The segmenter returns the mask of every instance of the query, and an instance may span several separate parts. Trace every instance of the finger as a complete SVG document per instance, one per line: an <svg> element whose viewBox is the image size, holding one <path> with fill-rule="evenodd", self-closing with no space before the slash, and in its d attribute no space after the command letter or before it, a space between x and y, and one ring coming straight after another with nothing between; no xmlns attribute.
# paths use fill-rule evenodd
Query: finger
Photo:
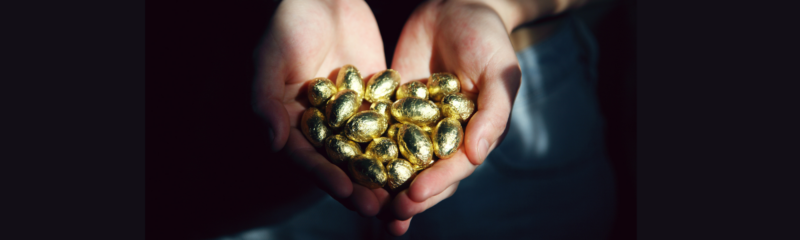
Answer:
<svg viewBox="0 0 800 240"><path fill-rule="evenodd" d="M411 218L404 220L392 220L390 221L386 224L387 230L391 235L396 236L401 236L406 233L410 225Z"/></svg>
<svg viewBox="0 0 800 240"><path fill-rule="evenodd" d="M339 199L344 199L350 196L353 191L353 186L348 176L338 167L330 162L316 151L305 138L300 131L295 128L291 128L289 139L287 143L287 148L288 154L294 163L298 165L307 173L306 176L310 176L321 189L333 197Z"/></svg>
<svg viewBox="0 0 800 240"><path fill-rule="evenodd" d="M441 193L450 186L457 183L471 174L476 167L469 161L464 152L462 146L453 157L446 159L439 159L429 168L421 172L412 182L408 189L408 196L412 201L419 202L425 201L431 197Z"/></svg>
<svg viewBox="0 0 800 240"><path fill-rule="evenodd" d="M415 215L421 213L453 195L457 189L459 182L449 186L442 192L422 202L415 202L408 197L408 191L402 191L396 196L392 203L393 211L394 215L397 220L405 220L409 219Z"/></svg>
<svg viewBox="0 0 800 240"><path fill-rule="evenodd" d="M380 207L378 200L374 193L369 189L363 186L353 183L353 193L350 198L352 204L355 209L361 216L366 217L371 217L376 215Z"/></svg>
<svg viewBox="0 0 800 240"><path fill-rule="evenodd" d="M477 102L477 110L469 122L465 130L465 147L467 155L473 165L480 165L485 159L490 151L494 149L501 141L510 118L511 110L519 88L521 75L520 69L513 52L509 49L511 56L505 56L506 62L502 64L500 68L493 68L484 74L484 78L479 81L479 92Z"/></svg>
<svg viewBox="0 0 800 240"><path fill-rule="evenodd" d="M425 3L419 6L406 22L404 26L396 46L391 67L401 75L401 83L408 82L414 80L426 78L431 74L429 65L432 56L433 34L431 28L427 23L432 21L435 16L423 5L429 5L429 3Z"/></svg>

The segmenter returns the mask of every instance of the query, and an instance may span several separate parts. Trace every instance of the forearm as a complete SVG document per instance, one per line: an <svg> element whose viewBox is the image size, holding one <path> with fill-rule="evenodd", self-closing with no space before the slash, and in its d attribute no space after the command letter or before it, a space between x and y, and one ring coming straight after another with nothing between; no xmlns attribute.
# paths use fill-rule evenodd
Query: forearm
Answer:
<svg viewBox="0 0 800 240"><path fill-rule="evenodd" d="M479 4L484 5L494 10L502 20L506 28L509 33L515 28L525 23L533 21L537 19L562 13L568 10L582 6L592 0L455 0L454 3L465 4Z"/></svg>

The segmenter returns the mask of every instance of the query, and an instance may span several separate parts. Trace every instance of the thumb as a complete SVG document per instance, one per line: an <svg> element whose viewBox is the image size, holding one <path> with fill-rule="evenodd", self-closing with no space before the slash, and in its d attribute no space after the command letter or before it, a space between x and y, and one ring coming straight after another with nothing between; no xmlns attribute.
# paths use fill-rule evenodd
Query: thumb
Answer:
<svg viewBox="0 0 800 240"><path fill-rule="evenodd" d="M280 46L274 41L270 41L273 34L269 34L256 54L257 69L253 89L253 106L254 110L266 123L268 130L268 144L274 153L284 148L289 136L290 120L289 115L283 103L285 87L285 82L282 71L268 71L265 69L284 69L282 58L280 51L274 50Z"/></svg>
<svg viewBox="0 0 800 240"><path fill-rule="evenodd" d="M502 141L510 116L512 107L520 85L521 75L521 71L515 55L510 51L512 55L500 58L506 61L502 64L494 65L500 67L488 68L483 77L478 85L479 89L477 101L477 110L469 122L465 130L465 151L471 163L476 166L481 164L492 150Z"/></svg>

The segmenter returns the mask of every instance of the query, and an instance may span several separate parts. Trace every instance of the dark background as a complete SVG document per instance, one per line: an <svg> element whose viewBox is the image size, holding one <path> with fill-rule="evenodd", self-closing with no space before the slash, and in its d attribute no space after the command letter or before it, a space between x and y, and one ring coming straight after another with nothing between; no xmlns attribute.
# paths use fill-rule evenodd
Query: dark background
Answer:
<svg viewBox="0 0 800 240"><path fill-rule="evenodd" d="M253 51L263 34L276 4L268 1L159 1L147 3L146 140L146 179L147 235L149 239L187 239L210 238L254 227L256 220L265 221L260 216L268 212L276 212L273 206L290 201L296 195L313 186L286 163L282 155L269 153L265 146L265 129L251 109L251 89L254 70ZM587 6L572 13L585 19L596 36L600 48L598 92L601 109L607 121L606 142L610 159L617 175L618 215L611 239L634 239L636 232L636 194L635 186L636 126L634 2L625 0ZM395 45L405 20L415 8L415 4L386 1L367 1L373 9L381 31L388 65L390 65Z"/></svg>

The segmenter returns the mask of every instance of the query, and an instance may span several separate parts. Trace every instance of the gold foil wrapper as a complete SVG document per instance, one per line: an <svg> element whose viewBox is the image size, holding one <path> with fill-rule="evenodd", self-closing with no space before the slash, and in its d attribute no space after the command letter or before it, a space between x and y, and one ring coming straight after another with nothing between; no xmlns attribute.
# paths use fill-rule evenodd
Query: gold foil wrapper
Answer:
<svg viewBox="0 0 800 240"><path fill-rule="evenodd" d="M400 84L400 77L399 73L392 69L388 69L379 72L373 75L367 83L365 91L365 99L370 102L373 103L380 99L390 99L392 95Z"/></svg>
<svg viewBox="0 0 800 240"><path fill-rule="evenodd" d="M363 143L371 141L372 139L380 137L386 130L388 126L388 118L384 116L384 115L374 111L364 111L357 114L348 120L345 126L344 131L345 136L354 141Z"/></svg>
<svg viewBox="0 0 800 240"><path fill-rule="evenodd" d="M432 137L435 125L434 126L422 125L423 126L419 126L428 137Z"/></svg>
<svg viewBox="0 0 800 240"><path fill-rule="evenodd" d="M350 118L356 114L360 106L361 102L357 97L357 92L347 89L346 90L338 92L335 96L328 101L325 111L325 117L328 122L328 126L335 130L337 130L343 126Z"/></svg>
<svg viewBox="0 0 800 240"><path fill-rule="evenodd" d="M348 167L352 180L361 185L371 189L376 189L384 186L387 181L387 177L386 170L383 164L375 158L369 155L359 154L349 161Z"/></svg>
<svg viewBox="0 0 800 240"><path fill-rule="evenodd" d="M441 101L444 96L448 94L461 93L461 87L460 82L456 76L450 73L433 73L429 78L427 85L429 97L434 101Z"/></svg>
<svg viewBox="0 0 800 240"><path fill-rule="evenodd" d="M439 109L435 104L435 103L429 100L416 98L405 98L395 101L392 105L391 109L392 117L393 115L397 121L404 123L409 123L419 125L431 125L436 123L440 119L441 115Z"/></svg>
<svg viewBox="0 0 800 240"><path fill-rule="evenodd" d="M399 86L396 92L396 99L401 99L409 97L414 97L422 99L428 99L428 90L426 85L418 81L411 81L413 82L408 82Z"/></svg>
<svg viewBox="0 0 800 240"><path fill-rule="evenodd" d="M430 139L419 126L411 124L405 124L398 130L397 137L397 143L401 154L409 160L409 162L421 168L426 168L433 163L433 147Z"/></svg>
<svg viewBox="0 0 800 240"><path fill-rule="evenodd" d="M308 87L308 97L311 104L316 107L324 108L328 100L335 95L338 91L337 87L333 83L332 81L326 78L322 77L320 78L316 78L312 80Z"/></svg>
<svg viewBox="0 0 800 240"><path fill-rule="evenodd" d="M380 137L372 140L368 146L366 147L365 154L370 155L376 158L381 162L385 164L389 161L397 158L399 154L399 150L394 140L386 137Z"/></svg>
<svg viewBox="0 0 800 240"><path fill-rule="evenodd" d="M369 109L372 111L375 111L382 114L388 118L391 118L391 108L392 102L387 99L381 99L376 101L371 104Z"/></svg>
<svg viewBox="0 0 800 240"><path fill-rule="evenodd" d="M365 88L363 80L360 73L355 66L349 64L342 67L337 75L336 84L338 91L342 91L347 89L354 90L357 94L358 103L360 104L364 97Z"/></svg>
<svg viewBox="0 0 800 240"><path fill-rule="evenodd" d="M392 124L387 130L387 136L392 140L396 142L397 142L397 137L396 139L397 134L396 134L400 127L404 124L400 123L394 123L396 124Z"/></svg>
<svg viewBox="0 0 800 240"><path fill-rule="evenodd" d="M432 140L433 144L434 154L438 157L443 159L452 157L457 152L458 148L463 142L464 133L460 122L453 118L445 118L438 123L433 130Z"/></svg>
<svg viewBox="0 0 800 240"><path fill-rule="evenodd" d="M323 113L316 108L312 107L305 110L303 114L301 120L301 130L306 137L313 146L318 148L323 146L322 141L330 135L333 135L333 132L327 127Z"/></svg>
<svg viewBox="0 0 800 240"><path fill-rule="evenodd" d="M401 190L406 188L410 185L411 181L416 175L417 171L411 163L404 159L399 158L390 161L386 164L386 168L388 180L387 185L390 190L396 191Z"/></svg>
<svg viewBox="0 0 800 240"><path fill-rule="evenodd" d="M475 103L471 100L467 98L464 94L460 93L454 94L448 94L443 98L440 106L442 114L446 117L453 118L465 124L469 118L475 110Z"/></svg>
<svg viewBox="0 0 800 240"><path fill-rule="evenodd" d="M324 146L328 155L329 160L333 163L338 165L348 161L357 155L362 154L361 147L357 143L352 141L346 137L340 134L330 136L324 140Z"/></svg>

